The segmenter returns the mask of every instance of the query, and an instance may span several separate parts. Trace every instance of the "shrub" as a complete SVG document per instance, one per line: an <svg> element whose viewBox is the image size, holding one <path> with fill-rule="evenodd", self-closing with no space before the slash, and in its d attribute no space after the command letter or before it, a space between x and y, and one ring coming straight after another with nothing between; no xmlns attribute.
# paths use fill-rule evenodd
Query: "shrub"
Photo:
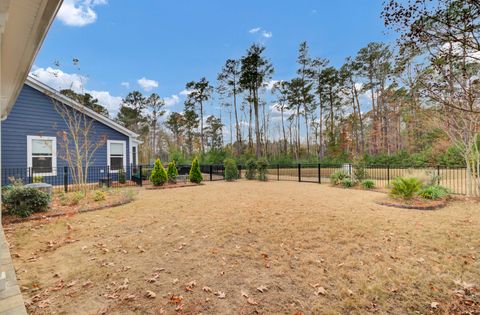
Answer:
<svg viewBox="0 0 480 315"><path fill-rule="evenodd" d="M368 177L368 175L366 169L366 163L364 159L362 158L355 158L353 161L352 165L353 169L353 177L355 180L360 182Z"/></svg>
<svg viewBox="0 0 480 315"><path fill-rule="evenodd" d="M203 179L203 177L201 173L200 166L197 157L195 157L192 162L192 163L189 175L190 182L200 184Z"/></svg>
<svg viewBox="0 0 480 315"><path fill-rule="evenodd" d="M246 169L245 178L249 180L252 180L256 178L257 168L257 164L255 160L256 159L250 158L246 163Z"/></svg>
<svg viewBox="0 0 480 315"><path fill-rule="evenodd" d="M333 185L337 185L341 183L345 178L350 178L350 175L344 171L342 170L334 172L330 176L330 180Z"/></svg>
<svg viewBox="0 0 480 315"><path fill-rule="evenodd" d="M173 161L169 163L167 169L168 182L174 184L175 184L178 176L178 170L177 170L175 161Z"/></svg>
<svg viewBox="0 0 480 315"><path fill-rule="evenodd" d="M154 164L154 167L152 171L150 176L150 180L154 186L159 186L163 185L167 182L168 178L167 173L164 168L160 160L161 159L157 159Z"/></svg>
<svg viewBox="0 0 480 315"><path fill-rule="evenodd" d="M43 176L34 176L32 180L33 183L42 183L43 181Z"/></svg>
<svg viewBox="0 0 480 315"><path fill-rule="evenodd" d="M392 187L390 192L391 196L400 198L405 199L410 199L414 197L422 188L423 184L419 179L415 177L405 178L401 177L397 177L396 179L392 181Z"/></svg>
<svg viewBox="0 0 480 315"><path fill-rule="evenodd" d="M106 199L106 195L105 191L101 190L96 190L94 193L94 200L98 202L98 201L102 201Z"/></svg>
<svg viewBox="0 0 480 315"><path fill-rule="evenodd" d="M342 186L346 188L350 188L354 186L355 183L351 178L348 177L344 178L341 182Z"/></svg>
<svg viewBox="0 0 480 315"><path fill-rule="evenodd" d="M256 164L257 164L257 168L258 176L257 175L258 180L265 181L267 181L268 180L267 175L267 171L268 165L269 165L267 160L263 158L262 158L258 160Z"/></svg>
<svg viewBox="0 0 480 315"><path fill-rule="evenodd" d="M224 160L225 172L225 180L228 181L233 181L237 179L238 177L238 170L236 162L234 159L226 159Z"/></svg>
<svg viewBox="0 0 480 315"><path fill-rule="evenodd" d="M48 210L49 205L51 198L49 194L32 187L14 186L3 196L3 203L9 214L16 215L23 217L29 217L32 213L41 212Z"/></svg>
<svg viewBox="0 0 480 315"><path fill-rule="evenodd" d="M124 184L126 183L126 175L124 170L122 169L120 169L118 173L118 179L119 183Z"/></svg>
<svg viewBox="0 0 480 315"><path fill-rule="evenodd" d="M421 189L418 195L426 199L430 199L433 200L441 198L447 196L449 193L448 189L442 186L436 185L430 185L432 186L423 187L425 188Z"/></svg>
<svg viewBox="0 0 480 315"><path fill-rule="evenodd" d="M68 198L67 196L67 205L72 206L78 205L83 198L84 200L85 195L84 193L79 191L80 192L76 192L72 193Z"/></svg>
<svg viewBox="0 0 480 315"><path fill-rule="evenodd" d="M361 182L362 187L365 189L371 189L375 188L375 184L373 180L366 179Z"/></svg>

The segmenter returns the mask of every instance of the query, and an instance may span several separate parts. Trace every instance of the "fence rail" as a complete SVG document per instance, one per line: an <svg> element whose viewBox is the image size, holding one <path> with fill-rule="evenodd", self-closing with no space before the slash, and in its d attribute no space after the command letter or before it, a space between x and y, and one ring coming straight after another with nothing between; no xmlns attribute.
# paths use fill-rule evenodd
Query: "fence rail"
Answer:
<svg viewBox="0 0 480 315"><path fill-rule="evenodd" d="M468 189L467 174L465 167L447 167L438 165L429 167L413 167L386 165L369 165L365 167L366 174L365 179L369 179L375 182L376 187L383 188L388 188L392 180L398 177L411 176L421 177L426 180L433 180L436 184L441 185L449 189L453 194L466 194ZM285 165L277 164L268 166L268 174L270 180L307 182L318 183L330 183L330 176L337 171L343 171L351 175L355 174L352 164L340 164L336 165L328 164L305 164Z"/></svg>
<svg viewBox="0 0 480 315"><path fill-rule="evenodd" d="M416 176L434 178L436 183L445 187L455 194L466 194L468 189L467 174L465 167L448 167L442 166L420 167L412 167L385 165L369 165L365 167L366 178L374 181L376 186L380 188L387 188L393 179L400 176ZM86 184L81 188L95 189L103 185L114 187L137 186L150 185L149 178L154 165L130 165L122 170L111 170L109 166L91 166L83 171L88 173ZM330 183L330 175L340 170L353 175L354 170L351 164L290 164L286 165L274 164L268 166L268 174L269 180L306 182L315 183ZM2 168L1 181L3 186L10 183L12 179L21 180L25 183L31 183L35 181L41 181L51 184L56 190L73 191L80 188L75 183L73 170L67 167L60 167L56 169L42 170L27 168ZM207 165L203 164L199 166L205 181L216 181L225 179L225 172L224 165L218 164ZM178 174L185 178L190 173L190 165L177 165ZM238 169L241 178L245 166L239 164Z"/></svg>

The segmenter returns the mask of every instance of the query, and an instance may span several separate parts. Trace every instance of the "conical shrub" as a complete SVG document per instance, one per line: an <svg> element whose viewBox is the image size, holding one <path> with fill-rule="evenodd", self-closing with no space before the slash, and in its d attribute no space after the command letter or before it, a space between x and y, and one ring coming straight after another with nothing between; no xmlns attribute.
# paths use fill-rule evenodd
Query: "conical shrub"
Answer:
<svg viewBox="0 0 480 315"><path fill-rule="evenodd" d="M177 170L175 161L173 161L169 163L167 169L168 182L173 184L177 182L176 181L178 176L178 170Z"/></svg>
<svg viewBox="0 0 480 315"><path fill-rule="evenodd" d="M163 185L167 182L168 178L167 173L162 164L159 158L155 162L154 167L151 173L150 180L154 186L159 186Z"/></svg>
<svg viewBox="0 0 480 315"><path fill-rule="evenodd" d="M238 179L238 170L236 162L234 159L229 158L224 160L225 174L225 180L228 181L233 181L237 179Z"/></svg>
<svg viewBox="0 0 480 315"><path fill-rule="evenodd" d="M199 163L197 158L195 157L192 162L192 163L189 175L190 181L190 182L199 184L202 182L203 178L201 172Z"/></svg>

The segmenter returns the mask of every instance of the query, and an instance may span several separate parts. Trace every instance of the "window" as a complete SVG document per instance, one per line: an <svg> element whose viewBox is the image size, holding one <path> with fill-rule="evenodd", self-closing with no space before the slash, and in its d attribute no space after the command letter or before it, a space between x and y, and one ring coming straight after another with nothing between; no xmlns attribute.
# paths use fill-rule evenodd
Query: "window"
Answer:
<svg viewBox="0 0 480 315"><path fill-rule="evenodd" d="M32 173L44 176L55 176L57 163L56 162L56 138L54 137L31 136L27 136L27 166L32 169Z"/></svg>
<svg viewBox="0 0 480 315"><path fill-rule="evenodd" d="M108 159L107 163L111 171L117 171L121 169L126 169L126 142L122 141L108 140L107 143Z"/></svg>
<svg viewBox="0 0 480 315"><path fill-rule="evenodd" d="M132 164L136 166L137 164L137 146L132 146Z"/></svg>

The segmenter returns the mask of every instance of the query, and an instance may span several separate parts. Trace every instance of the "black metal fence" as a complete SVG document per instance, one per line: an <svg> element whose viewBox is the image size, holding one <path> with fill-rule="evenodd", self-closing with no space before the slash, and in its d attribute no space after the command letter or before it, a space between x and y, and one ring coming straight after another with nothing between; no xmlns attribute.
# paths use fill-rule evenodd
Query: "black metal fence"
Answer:
<svg viewBox="0 0 480 315"><path fill-rule="evenodd" d="M56 190L73 191L80 188L95 189L101 186L117 187L150 185L149 178L154 165L130 165L122 170L112 170L107 166L92 166L82 171L87 173L86 182L81 188L76 183L74 170L64 167L47 170L50 172L40 171L30 168L8 168L2 169L1 178L2 185L8 185L13 180L20 180L24 183L43 182L51 184ZM388 188L392 180L397 177L410 176L420 177L425 180L433 180L438 184L447 188L454 194L466 194L468 190L467 172L465 167L447 167L443 166L421 167L414 167L383 165L370 165L365 168L366 178L374 181L376 186L380 188ZM318 183L330 183L330 177L334 172L343 171L351 175L355 171L351 164L292 164L286 165L274 164L268 166L268 180L291 181ZM224 165L218 164L200 165L204 181L213 181L224 180L225 176ZM191 165L176 165L181 180L187 181ZM239 165L239 177L243 176L245 166Z"/></svg>
<svg viewBox="0 0 480 315"><path fill-rule="evenodd" d="M138 171L138 167L130 165L124 169L118 170L111 170L109 166L90 166L79 170L75 168L63 167L45 169L27 168L3 168L1 172L1 180L2 186L11 184L15 181L20 181L26 184L40 182L51 184L56 191L62 190L66 192L71 191L75 191L81 189L95 189L102 186L115 187L135 186L139 184L136 175Z"/></svg>
<svg viewBox="0 0 480 315"><path fill-rule="evenodd" d="M365 178L373 180L377 188L388 188L392 180L398 177L403 177L414 176L427 181L432 181L449 189L453 194L466 194L468 189L467 173L465 167L448 167L444 166L418 167L395 166L389 165L369 165L365 167ZM355 172L352 164L340 164L336 165L328 164L306 164L284 165L278 164L269 166L268 171L269 180L306 182L319 183L330 183L330 177L334 172L342 171L351 175Z"/></svg>

